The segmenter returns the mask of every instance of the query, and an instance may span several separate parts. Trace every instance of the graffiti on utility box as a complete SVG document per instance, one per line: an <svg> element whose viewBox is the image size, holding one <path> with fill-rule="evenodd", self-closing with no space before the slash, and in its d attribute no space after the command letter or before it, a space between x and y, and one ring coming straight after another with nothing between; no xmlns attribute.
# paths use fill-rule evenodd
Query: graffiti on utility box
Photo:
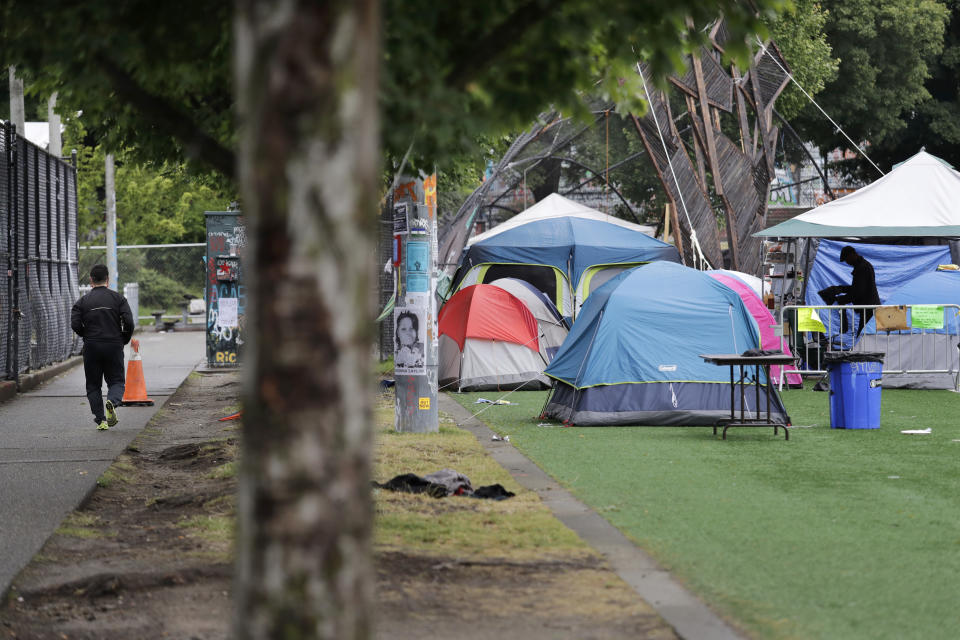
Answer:
<svg viewBox="0 0 960 640"><path fill-rule="evenodd" d="M241 253L246 244L245 227L240 212L206 212L207 241L206 264L207 277L206 288L207 327L206 348L208 366L238 366L242 360L243 336L246 290L243 280Z"/></svg>

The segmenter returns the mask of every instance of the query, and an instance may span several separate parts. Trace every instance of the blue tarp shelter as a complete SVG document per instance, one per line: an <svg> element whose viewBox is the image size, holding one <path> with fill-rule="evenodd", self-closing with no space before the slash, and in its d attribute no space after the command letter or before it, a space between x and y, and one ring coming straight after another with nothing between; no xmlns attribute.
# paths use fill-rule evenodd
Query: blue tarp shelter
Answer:
<svg viewBox="0 0 960 640"><path fill-rule="evenodd" d="M699 354L738 353L760 346L760 332L737 292L699 271L670 262L655 262L619 274L597 290L585 302L579 318L545 373L557 382L544 412L550 417L576 425L713 425L720 419L729 417L731 397L729 369L704 362ZM788 418L778 395L773 396L772 419L786 425ZM749 394L745 410L750 417L756 417L753 394ZM767 409L763 397L760 406Z"/></svg>
<svg viewBox="0 0 960 640"><path fill-rule="evenodd" d="M947 245L912 246L847 242L825 239L820 241L810 271L809 279L806 287L805 302L810 305L821 305L826 304L817 292L832 285L850 284L852 276L852 267L840 261L839 255L843 246L851 245L874 266L879 298L884 301L896 290L913 281L922 274L935 271L938 265L951 262L950 249ZM850 348L857 325L851 313L846 334L830 336L839 348L841 340L845 349ZM834 317L822 317L823 323L837 334L841 325L839 317L840 311L830 312Z"/></svg>
<svg viewBox="0 0 960 640"><path fill-rule="evenodd" d="M855 347L859 350L885 353L883 387L935 389L955 389L957 385L957 372L960 367L960 353L957 346L960 333L960 318L955 307L945 307L942 312L942 327L916 328L910 309L907 314L910 330L886 332L877 330L875 317L868 322ZM936 271L923 274L909 281L882 299L884 305L960 305L960 271Z"/></svg>

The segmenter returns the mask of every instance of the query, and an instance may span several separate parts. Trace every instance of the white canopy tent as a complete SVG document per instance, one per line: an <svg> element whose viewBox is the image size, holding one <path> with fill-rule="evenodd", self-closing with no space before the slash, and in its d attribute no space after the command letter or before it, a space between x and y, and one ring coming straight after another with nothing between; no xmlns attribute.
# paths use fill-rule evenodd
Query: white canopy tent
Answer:
<svg viewBox="0 0 960 640"><path fill-rule="evenodd" d="M792 219L754 234L759 237L799 238L876 237L960 237L960 174L943 161L925 151L921 151L881 178L851 194L817 207Z"/></svg>

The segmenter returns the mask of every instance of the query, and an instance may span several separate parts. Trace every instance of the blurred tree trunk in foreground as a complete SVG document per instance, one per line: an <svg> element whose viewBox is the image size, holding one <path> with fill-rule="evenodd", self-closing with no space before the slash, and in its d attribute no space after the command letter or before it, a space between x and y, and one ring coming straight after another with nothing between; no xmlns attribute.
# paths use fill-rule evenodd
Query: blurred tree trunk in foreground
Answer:
<svg viewBox="0 0 960 640"><path fill-rule="evenodd" d="M242 467L240 481L235 633L237 638L361 638L369 636L372 579L369 543L372 518L369 487L371 442L369 397L372 332L369 304L372 289L379 152L376 99L379 55L378 0L324 3L236 1L236 86L241 127L239 169L249 244L244 266L249 289Z"/></svg>

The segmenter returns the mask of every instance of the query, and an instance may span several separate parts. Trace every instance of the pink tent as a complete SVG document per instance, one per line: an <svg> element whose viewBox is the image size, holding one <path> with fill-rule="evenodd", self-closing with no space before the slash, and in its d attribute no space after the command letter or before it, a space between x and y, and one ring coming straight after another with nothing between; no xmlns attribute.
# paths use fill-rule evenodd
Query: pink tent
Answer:
<svg viewBox="0 0 960 640"><path fill-rule="evenodd" d="M751 287L738 278L716 271L708 271L707 274L738 293L748 310L755 320L759 328L761 336L761 348L767 350L781 350L781 339L775 335L773 327L776 323L775 319L761 299ZM786 367L775 366L770 369L771 376L775 382L779 382L785 371L796 371L796 367L791 365ZM792 386L802 386L802 378L799 373L786 373L786 383ZM782 349L784 353L791 355L789 348L784 342Z"/></svg>

